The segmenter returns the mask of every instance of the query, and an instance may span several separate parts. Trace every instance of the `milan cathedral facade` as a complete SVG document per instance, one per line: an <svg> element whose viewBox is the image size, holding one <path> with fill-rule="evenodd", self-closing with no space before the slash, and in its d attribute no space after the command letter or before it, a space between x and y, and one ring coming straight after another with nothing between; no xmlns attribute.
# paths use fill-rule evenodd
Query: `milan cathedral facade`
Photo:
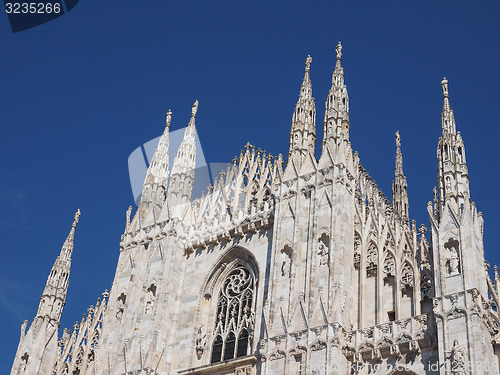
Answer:
<svg viewBox="0 0 500 375"><path fill-rule="evenodd" d="M396 133L395 175L392 187L392 202L385 196L361 164L350 143L349 100L341 62L342 48L339 42L331 88L325 103L321 149L316 151L316 110L310 77L311 58L307 57L304 77L292 119L289 150L286 162L248 144L199 199L191 200L195 169L195 121L199 102L195 102L183 140L169 172L169 130L172 114L169 110L164 131L147 172L137 211L128 208L113 285L71 330L58 331L67 292L75 230L80 214L78 210L69 234L47 280L35 319L22 323L20 340L10 375L61 374L99 375L150 374L263 374L315 375L382 374L499 374L500 326L497 310L500 280L496 266L492 282L484 257L482 216L471 199L464 143L456 127L446 79L441 82L443 92L442 133L437 146L437 184L432 201L428 202L429 229L411 220L399 133Z"/></svg>

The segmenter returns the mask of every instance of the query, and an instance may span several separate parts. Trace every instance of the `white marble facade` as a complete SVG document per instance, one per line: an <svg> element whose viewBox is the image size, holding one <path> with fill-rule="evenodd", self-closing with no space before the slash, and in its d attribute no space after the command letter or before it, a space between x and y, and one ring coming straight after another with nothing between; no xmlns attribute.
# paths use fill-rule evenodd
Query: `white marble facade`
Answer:
<svg viewBox="0 0 500 375"><path fill-rule="evenodd" d="M292 120L287 162L248 144L199 200L191 200L195 166L195 121L199 102L195 102L184 139L169 172L169 129L172 113L168 112L165 130L149 168L137 211L127 210L125 230L120 243L120 255L112 287L89 310L80 323L58 335L59 321L66 296L74 234L79 214L49 276L36 317L30 325L25 320L11 374L70 374L107 375L130 374L322 374L498 374L499 324L497 311L500 280L495 266L495 281L489 279L485 263L482 238L483 220L470 197L465 148L449 103L448 81L443 80L442 134L438 144L438 182L433 201L428 204L430 230L410 220L400 136L396 133L396 164L391 203L361 164L349 141L349 100L341 64L342 48L339 42L332 84L326 100L321 150L314 151L316 136L316 110L309 73L312 59L307 57L305 74Z"/></svg>

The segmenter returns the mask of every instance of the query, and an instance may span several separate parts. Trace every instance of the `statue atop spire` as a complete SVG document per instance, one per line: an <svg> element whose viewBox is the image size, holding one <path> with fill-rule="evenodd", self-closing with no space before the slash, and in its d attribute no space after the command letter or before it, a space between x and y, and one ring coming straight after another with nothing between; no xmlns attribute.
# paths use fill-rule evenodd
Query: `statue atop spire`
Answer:
<svg viewBox="0 0 500 375"><path fill-rule="evenodd" d="M339 41L336 47L337 59L339 61L341 60L342 54L342 46L340 41Z"/></svg>
<svg viewBox="0 0 500 375"><path fill-rule="evenodd" d="M166 115L166 128L169 128L171 123L172 113L171 109L169 109Z"/></svg>
<svg viewBox="0 0 500 375"><path fill-rule="evenodd" d="M395 135L396 141L396 145L399 152L400 154L401 141L399 131L396 131Z"/></svg>
<svg viewBox="0 0 500 375"><path fill-rule="evenodd" d="M196 100L193 105L192 108L192 113L191 117L194 118L196 117L198 109L199 104L198 100Z"/></svg>
<svg viewBox="0 0 500 375"><path fill-rule="evenodd" d="M305 61L306 67L305 66L305 71L308 72L310 71L310 66L312 62L312 58L309 54Z"/></svg>

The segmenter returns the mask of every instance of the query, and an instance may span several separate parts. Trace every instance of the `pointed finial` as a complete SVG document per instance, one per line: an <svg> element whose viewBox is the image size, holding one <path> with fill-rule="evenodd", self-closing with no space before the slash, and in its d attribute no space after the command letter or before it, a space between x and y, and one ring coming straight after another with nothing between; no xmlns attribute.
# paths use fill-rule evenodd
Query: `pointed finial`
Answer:
<svg viewBox="0 0 500 375"><path fill-rule="evenodd" d="M198 100L196 100L193 105L192 108L192 116L190 117L195 118L197 113L199 104Z"/></svg>
<svg viewBox="0 0 500 375"><path fill-rule="evenodd" d="M342 46L340 41L339 41L336 47L337 59L338 60L340 60L342 56Z"/></svg>
<svg viewBox="0 0 500 375"><path fill-rule="evenodd" d="M166 115L166 127L169 128L171 123L172 112L171 109L169 109Z"/></svg>
<svg viewBox="0 0 500 375"><path fill-rule="evenodd" d="M305 66L305 71L308 72L310 71L310 66L312 62L312 58L309 54L305 61L306 67Z"/></svg>
<svg viewBox="0 0 500 375"><path fill-rule="evenodd" d="M401 140L400 135L398 130L395 134L396 140L397 149L398 148L402 147L401 146Z"/></svg>

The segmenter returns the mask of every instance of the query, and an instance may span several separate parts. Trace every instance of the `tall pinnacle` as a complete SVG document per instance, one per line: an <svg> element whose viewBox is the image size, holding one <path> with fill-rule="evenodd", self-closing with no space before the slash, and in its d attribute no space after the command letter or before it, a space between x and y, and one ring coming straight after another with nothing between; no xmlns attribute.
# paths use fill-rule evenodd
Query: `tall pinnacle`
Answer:
<svg viewBox="0 0 500 375"><path fill-rule="evenodd" d="M403 171L403 159L401 149L401 140L400 135L398 130L395 135L396 137L396 146L395 169L395 177L393 182L392 191L392 203L394 208L398 215L406 221L410 220L409 219L409 204L407 190L407 181Z"/></svg>
<svg viewBox="0 0 500 375"><path fill-rule="evenodd" d="M314 153L314 148L316 137L316 114L315 101L312 95L312 86L310 78L310 66L312 62L311 56L308 56L305 61L305 72L299 96L292 118L292 124L290 134L290 138L289 159L294 159L297 165L300 165L305 156L309 152Z"/></svg>
<svg viewBox="0 0 500 375"><path fill-rule="evenodd" d="M451 109L449 98L448 84L448 80L444 77L442 81L441 80L441 84L443 91L443 101L442 122L442 126L443 136L445 133L449 133L456 134L456 128L454 116L453 112Z"/></svg>
<svg viewBox="0 0 500 375"><path fill-rule="evenodd" d="M68 288L71 265L71 257L73 249L75 232L81 213L78 209L74 216L74 220L72 226L59 255L54 263L46 283L39 305L37 316L42 317L48 316L52 320L59 321L65 301Z"/></svg>
<svg viewBox="0 0 500 375"><path fill-rule="evenodd" d="M341 64L342 52L342 46L340 42L336 45L336 62L334 71L332 75L332 83L325 105L325 112L323 124L323 141L322 143L323 151L327 146L332 148L332 151L337 148L342 141L348 142L350 125L349 120L349 100L347 88L344 82L344 72Z"/></svg>
<svg viewBox="0 0 500 375"><path fill-rule="evenodd" d="M184 136L173 163L168 190L168 203L172 212L179 217L185 209L185 205L191 201L191 194L194 183L196 163L196 132L195 121L199 104L197 99L192 107L192 111L189 123L185 131Z"/></svg>
<svg viewBox="0 0 500 375"><path fill-rule="evenodd" d="M453 111L450 105L448 83L448 79L444 78L441 82L443 92L443 110L441 116L442 135L439 139L437 152L438 162L438 183L440 200L443 205L447 200L458 213L465 199L469 199L469 182L468 171L465 158L465 147L460 132L456 132L456 125Z"/></svg>
<svg viewBox="0 0 500 375"><path fill-rule="evenodd" d="M153 211L157 217L164 203L166 195L168 180L169 158L169 129L171 124L172 112L170 108L166 115L166 123L164 131L160 138L159 142L147 171L141 195L140 205L139 203L140 210L144 214L155 206L156 210Z"/></svg>
<svg viewBox="0 0 500 375"><path fill-rule="evenodd" d="M166 185L166 180L168 180L169 151L169 129L171 124L172 112L170 108L166 115L166 125L163 133L160 139L156 150L151 161L148 171L149 177L156 181Z"/></svg>

